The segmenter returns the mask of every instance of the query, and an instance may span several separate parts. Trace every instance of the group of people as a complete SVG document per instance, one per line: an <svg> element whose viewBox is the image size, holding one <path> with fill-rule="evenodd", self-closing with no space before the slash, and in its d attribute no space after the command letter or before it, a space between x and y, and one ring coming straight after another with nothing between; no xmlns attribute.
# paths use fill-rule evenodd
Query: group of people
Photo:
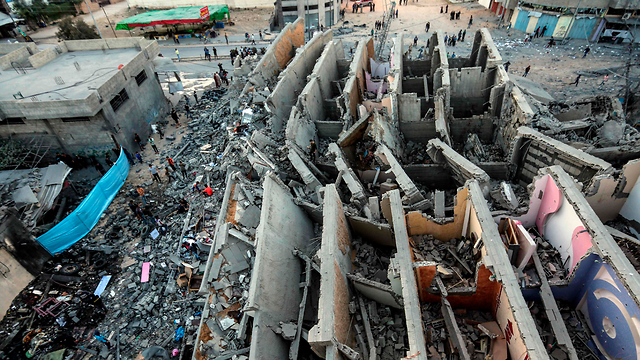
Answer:
<svg viewBox="0 0 640 360"><path fill-rule="evenodd" d="M204 48L205 61L206 60L211 61L211 54L206 45ZM217 50L213 45L211 48L211 50L216 60L217 58L218 60Z"/></svg>
<svg viewBox="0 0 640 360"><path fill-rule="evenodd" d="M376 21L374 26L376 31L382 30L382 29L384 26L384 20L378 20L380 21Z"/></svg>
<svg viewBox="0 0 640 360"><path fill-rule="evenodd" d="M230 52L231 62L233 63L236 57L240 56L241 60L248 56L257 54L257 48L243 47L239 50L236 47L235 49L231 49Z"/></svg>

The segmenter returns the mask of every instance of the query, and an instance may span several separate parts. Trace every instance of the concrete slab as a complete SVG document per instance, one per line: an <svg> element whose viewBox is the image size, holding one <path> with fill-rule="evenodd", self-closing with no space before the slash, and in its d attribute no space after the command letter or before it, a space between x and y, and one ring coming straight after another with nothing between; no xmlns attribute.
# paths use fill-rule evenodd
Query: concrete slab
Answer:
<svg viewBox="0 0 640 360"><path fill-rule="evenodd" d="M256 235L256 255L248 298L244 310L254 315L251 343L250 359L288 359L289 343L271 330L279 326L280 321L286 322L296 318L302 294L299 288L300 274L302 270L301 261L291 252L296 248L304 250L314 235L312 223L302 209L295 204L287 186L281 182L274 173L270 172L266 175L263 185L264 193L260 223Z"/></svg>
<svg viewBox="0 0 640 360"><path fill-rule="evenodd" d="M333 338L346 345L349 341L348 336L351 325L351 318L349 310L350 293L346 275L352 271L351 254L351 236L340 198L334 184L325 186L325 191L323 207L323 221L322 244L318 254L321 263L320 270L321 277L320 286L320 297L318 303L318 323L309 331L309 343L316 354L322 357L326 356L326 348L332 344Z"/></svg>

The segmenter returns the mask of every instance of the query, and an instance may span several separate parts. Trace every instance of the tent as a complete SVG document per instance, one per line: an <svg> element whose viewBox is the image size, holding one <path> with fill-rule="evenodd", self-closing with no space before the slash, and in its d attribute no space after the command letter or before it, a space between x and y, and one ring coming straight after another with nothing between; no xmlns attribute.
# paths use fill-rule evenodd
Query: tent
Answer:
<svg viewBox="0 0 640 360"><path fill-rule="evenodd" d="M206 6L209 11L209 18L204 21L201 17L201 9L204 8L199 6L185 7L181 7L168 10L151 11L128 18L118 23L115 30L130 30L136 27L177 24L200 23L207 21L223 20L229 18L229 10L227 5L210 5Z"/></svg>

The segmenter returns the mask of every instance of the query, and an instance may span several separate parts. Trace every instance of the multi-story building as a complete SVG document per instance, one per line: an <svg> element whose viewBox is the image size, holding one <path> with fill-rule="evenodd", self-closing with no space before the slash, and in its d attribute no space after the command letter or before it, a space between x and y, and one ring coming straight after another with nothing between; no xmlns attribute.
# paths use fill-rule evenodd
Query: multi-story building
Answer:
<svg viewBox="0 0 640 360"><path fill-rule="evenodd" d="M479 0L478 2L499 16L503 24L511 23L512 27L523 32L532 33L538 28L542 29L546 26L547 30L544 35L559 38L587 39L591 41L610 42L620 43L633 41L637 34L637 26L640 22L636 15L636 11L640 8L640 1L634 0L627 1L619 0L499 0Z"/></svg>
<svg viewBox="0 0 640 360"><path fill-rule="evenodd" d="M292 23L300 17L305 19L304 23L307 29L314 29L329 28L335 24L339 19L341 0L277 0L275 4L275 9L274 20L272 23L272 28L282 28L287 23Z"/></svg>
<svg viewBox="0 0 640 360"><path fill-rule="evenodd" d="M65 41L54 47L40 51L33 43L5 44L0 45L0 105L0 138L23 138L42 137L48 145L69 153L111 150L117 144L133 150L135 132L144 137L150 133L150 124L165 117L168 111L168 104L156 75L152 61L160 51L157 42L136 38Z"/></svg>

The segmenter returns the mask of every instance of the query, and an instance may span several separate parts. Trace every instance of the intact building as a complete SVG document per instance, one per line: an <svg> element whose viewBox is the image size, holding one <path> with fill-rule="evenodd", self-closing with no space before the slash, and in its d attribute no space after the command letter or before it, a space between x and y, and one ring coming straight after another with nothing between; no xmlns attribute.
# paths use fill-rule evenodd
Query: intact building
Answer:
<svg viewBox="0 0 640 360"><path fill-rule="evenodd" d="M40 51L32 44L0 44L0 51L0 116L0 138L28 139L42 137L45 144L69 153L81 152L88 153L101 152L122 145L129 149L134 149L133 137L137 132L142 138L150 133L150 124L164 118L168 111L168 105L156 75L152 61L159 53L158 42L135 38L65 41L54 47Z"/></svg>
<svg viewBox="0 0 640 360"><path fill-rule="evenodd" d="M272 29L281 29L287 23L292 23L300 17L305 19L304 23L307 29L321 29L321 26L325 28L330 28L338 22L341 2L338 0L277 0L275 3L275 11L271 26Z"/></svg>

